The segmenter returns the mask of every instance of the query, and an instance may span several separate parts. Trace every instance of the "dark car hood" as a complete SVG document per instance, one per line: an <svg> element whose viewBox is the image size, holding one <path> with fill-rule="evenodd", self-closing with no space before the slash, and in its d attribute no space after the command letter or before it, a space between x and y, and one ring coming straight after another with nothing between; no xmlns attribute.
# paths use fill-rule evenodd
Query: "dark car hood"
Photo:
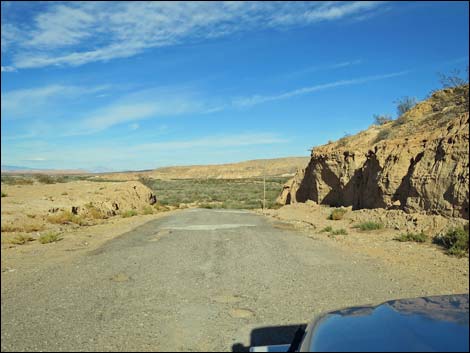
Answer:
<svg viewBox="0 0 470 353"><path fill-rule="evenodd" d="M301 351L469 351L469 294L458 295L441 296L396 300L390 301L374 307L354 307L329 313L310 324L301 346Z"/></svg>

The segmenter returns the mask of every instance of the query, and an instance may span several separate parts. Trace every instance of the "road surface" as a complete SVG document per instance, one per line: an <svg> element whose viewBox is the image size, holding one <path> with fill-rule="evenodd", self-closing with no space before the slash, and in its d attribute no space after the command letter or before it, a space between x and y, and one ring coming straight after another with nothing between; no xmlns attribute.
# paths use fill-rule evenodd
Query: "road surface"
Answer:
<svg viewBox="0 0 470 353"><path fill-rule="evenodd" d="M261 344L270 339L287 340L299 323L305 323L318 313L347 306L373 303L404 296L403 290L410 284L400 283L378 263L342 251L319 239L312 239L294 230L247 211L191 209L149 222L106 243L94 251L86 251L67 262L51 265L2 287L1 336L2 351L24 350L35 351L187 351L244 350L252 343Z"/></svg>

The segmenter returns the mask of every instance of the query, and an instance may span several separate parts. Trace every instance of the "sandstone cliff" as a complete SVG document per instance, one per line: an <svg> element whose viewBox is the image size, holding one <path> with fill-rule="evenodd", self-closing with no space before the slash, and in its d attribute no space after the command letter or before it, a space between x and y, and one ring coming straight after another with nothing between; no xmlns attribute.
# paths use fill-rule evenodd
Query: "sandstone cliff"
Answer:
<svg viewBox="0 0 470 353"><path fill-rule="evenodd" d="M336 206L351 206L355 209L375 208L401 209L407 212L422 212L469 219L469 134L468 85L435 92L430 98L420 103L396 120L379 126L374 125L359 134L313 149L309 165L285 185L278 201L283 204L312 200L318 203Z"/></svg>

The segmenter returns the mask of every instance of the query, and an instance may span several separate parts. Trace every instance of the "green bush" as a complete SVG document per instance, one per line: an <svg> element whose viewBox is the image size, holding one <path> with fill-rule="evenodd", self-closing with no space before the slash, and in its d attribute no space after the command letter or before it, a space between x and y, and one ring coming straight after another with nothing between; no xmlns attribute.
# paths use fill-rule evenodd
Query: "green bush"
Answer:
<svg viewBox="0 0 470 353"><path fill-rule="evenodd" d="M402 242L414 242L423 243L427 240L427 236L422 231L419 233L410 233L402 234L398 237L394 238L394 240Z"/></svg>
<svg viewBox="0 0 470 353"><path fill-rule="evenodd" d="M322 232L331 232L333 230L331 226L328 226L326 227L319 231Z"/></svg>
<svg viewBox="0 0 470 353"><path fill-rule="evenodd" d="M6 197L9 195L5 194L7 193L1 192L1 197L4 198L2 197Z"/></svg>
<svg viewBox="0 0 470 353"><path fill-rule="evenodd" d="M368 222L364 222L359 224L355 226L355 228L359 228L360 230L367 231L376 230L384 228L384 224L375 222L369 221Z"/></svg>
<svg viewBox="0 0 470 353"><path fill-rule="evenodd" d="M38 174L34 176L38 182L45 184L52 184L56 183L56 179L53 177L48 175L42 174Z"/></svg>
<svg viewBox="0 0 470 353"><path fill-rule="evenodd" d="M333 235L346 235L348 234L346 230L343 228L339 228L341 229L334 230L330 233Z"/></svg>
<svg viewBox="0 0 470 353"><path fill-rule="evenodd" d="M62 240L59 233L53 232L47 232L49 233L42 234L38 239L41 244L43 244L55 242Z"/></svg>
<svg viewBox="0 0 470 353"><path fill-rule="evenodd" d="M136 210L128 210L126 211L122 213L121 212L121 217L124 218L132 217L137 215L138 214Z"/></svg>
<svg viewBox="0 0 470 353"><path fill-rule="evenodd" d="M453 228L448 230L445 234L434 237L433 242L445 248L447 254L451 255L460 256L464 256L468 254L469 248L469 233L462 228Z"/></svg>
<svg viewBox="0 0 470 353"><path fill-rule="evenodd" d="M328 218L328 219L333 220L339 220L343 219L344 214L348 211L344 208L341 208L333 210Z"/></svg>

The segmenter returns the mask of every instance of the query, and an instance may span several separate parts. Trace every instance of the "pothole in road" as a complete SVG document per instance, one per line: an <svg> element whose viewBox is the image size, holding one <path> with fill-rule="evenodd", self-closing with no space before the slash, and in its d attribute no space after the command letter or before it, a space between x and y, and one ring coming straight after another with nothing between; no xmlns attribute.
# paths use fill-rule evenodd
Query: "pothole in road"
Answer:
<svg viewBox="0 0 470 353"><path fill-rule="evenodd" d="M233 318L250 318L254 316L254 312L252 310L248 309L238 308L234 308L229 311L229 315Z"/></svg>
<svg viewBox="0 0 470 353"><path fill-rule="evenodd" d="M240 302L243 298L239 297L241 296L231 295L220 295L212 298L213 301L220 304L231 304Z"/></svg>
<svg viewBox="0 0 470 353"><path fill-rule="evenodd" d="M124 273L119 273L110 278L111 281L116 282L126 282L130 280L130 277Z"/></svg>
<svg viewBox="0 0 470 353"><path fill-rule="evenodd" d="M172 233L172 231L168 229L164 229L154 234L154 236L153 237L148 240L150 241L158 241L162 238Z"/></svg>

